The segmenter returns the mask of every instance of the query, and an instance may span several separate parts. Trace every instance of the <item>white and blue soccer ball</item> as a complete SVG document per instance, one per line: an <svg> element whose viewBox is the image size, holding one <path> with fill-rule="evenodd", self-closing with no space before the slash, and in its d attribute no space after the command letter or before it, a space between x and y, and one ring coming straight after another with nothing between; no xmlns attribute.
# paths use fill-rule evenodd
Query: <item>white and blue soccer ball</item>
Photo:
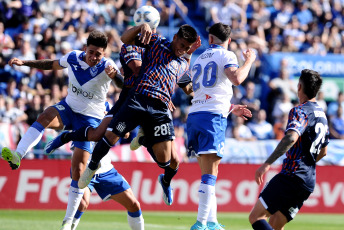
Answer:
<svg viewBox="0 0 344 230"><path fill-rule="evenodd" d="M147 23L152 28L150 29L155 29L158 27L160 20L160 14L157 9L151 6L142 6L136 10L134 16L134 21L136 25L137 26L142 25L140 24Z"/></svg>

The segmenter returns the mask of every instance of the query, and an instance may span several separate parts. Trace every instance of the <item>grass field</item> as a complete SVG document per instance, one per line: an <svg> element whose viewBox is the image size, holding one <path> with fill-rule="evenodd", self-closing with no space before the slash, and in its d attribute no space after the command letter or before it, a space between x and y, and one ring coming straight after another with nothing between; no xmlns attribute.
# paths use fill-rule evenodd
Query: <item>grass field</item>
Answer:
<svg viewBox="0 0 344 230"><path fill-rule="evenodd" d="M0 210L0 230L58 230L60 226L65 213L64 211L20 210L21 211L9 210ZM145 227L146 230L188 230L196 219L196 213L186 212L152 212L144 211ZM78 227L78 230L129 230L125 211L86 211ZM340 215L336 214L305 214L299 213L293 221L288 224L285 229L296 230L344 230L344 214ZM225 225L225 230L244 230L251 229L247 219L249 213L219 213L218 218L220 222Z"/></svg>

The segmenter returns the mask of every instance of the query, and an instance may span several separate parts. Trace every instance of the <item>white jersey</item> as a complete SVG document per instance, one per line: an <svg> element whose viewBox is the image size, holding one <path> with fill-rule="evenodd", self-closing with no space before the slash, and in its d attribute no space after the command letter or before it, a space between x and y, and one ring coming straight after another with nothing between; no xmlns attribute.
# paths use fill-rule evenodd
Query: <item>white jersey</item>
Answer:
<svg viewBox="0 0 344 230"><path fill-rule="evenodd" d="M119 71L117 65L110 59L103 58L96 66L90 67L83 59L86 52L74 50L64 56L59 60L59 64L63 67L68 68L69 83L68 86L68 93L66 98L66 102L74 112L100 119L104 118L106 96L112 79L105 73L105 68L111 64L118 72Z"/></svg>
<svg viewBox="0 0 344 230"><path fill-rule="evenodd" d="M227 50L220 46L213 44L197 58L191 70L194 95L192 102L192 106L190 108L189 113L191 113L203 111L221 114L225 117L228 116L231 103L230 103L233 93L232 88L232 84L225 74L225 69L231 67L239 67L236 55L232 52Z"/></svg>

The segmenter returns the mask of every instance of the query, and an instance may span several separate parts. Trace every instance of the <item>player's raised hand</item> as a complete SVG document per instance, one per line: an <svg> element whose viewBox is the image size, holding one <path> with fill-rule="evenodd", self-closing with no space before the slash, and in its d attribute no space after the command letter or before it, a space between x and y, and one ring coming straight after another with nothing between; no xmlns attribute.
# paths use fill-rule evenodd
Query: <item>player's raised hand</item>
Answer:
<svg viewBox="0 0 344 230"><path fill-rule="evenodd" d="M270 164L265 163L261 165L256 171L255 175L255 179L257 184L260 185L263 183L263 177L266 172L270 169Z"/></svg>
<svg viewBox="0 0 344 230"><path fill-rule="evenodd" d="M23 61L17 58L13 58L9 60L8 64L12 67L13 67L13 65L21 66L25 63Z"/></svg>
<svg viewBox="0 0 344 230"><path fill-rule="evenodd" d="M244 120L248 120L247 117L251 118L252 116L251 110L247 109L247 105L232 105L231 110L231 112L235 115L244 119Z"/></svg>
<svg viewBox="0 0 344 230"><path fill-rule="evenodd" d="M201 43L201 39L199 35L196 41L191 47L189 51L186 53L191 54L196 50L202 45Z"/></svg>
<svg viewBox="0 0 344 230"><path fill-rule="evenodd" d="M254 51L255 50L249 49L245 50L247 51L243 51L243 55L244 59L252 63L256 60L256 55Z"/></svg>
<svg viewBox="0 0 344 230"><path fill-rule="evenodd" d="M141 26L141 30L139 39L143 44L147 45L149 42L151 38L152 33L152 29L150 27L147 23L143 23Z"/></svg>
<svg viewBox="0 0 344 230"><path fill-rule="evenodd" d="M117 72L117 71L112 65L108 65L105 69L105 73L112 79L114 78Z"/></svg>

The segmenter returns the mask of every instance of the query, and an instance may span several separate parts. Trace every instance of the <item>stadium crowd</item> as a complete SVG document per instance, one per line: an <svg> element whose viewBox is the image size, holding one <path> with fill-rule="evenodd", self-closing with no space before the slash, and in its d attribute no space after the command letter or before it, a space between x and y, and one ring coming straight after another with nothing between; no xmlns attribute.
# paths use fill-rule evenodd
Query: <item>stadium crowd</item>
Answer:
<svg viewBox="0 0 344 230"><path fill-rule="evenodd" d="M287 61L283 59L280 64L280 71L274 76L263 76L260 58L262 54L278 52L298 52L316 55L325 55L329 53L344 54L344 0L313 0L309 1L297 0L284 1L278 0L219 0L215 1L203 0L193 1L174 1L184 14L191 14L198 9L185 7L191 4L197 4L203 15L201 19L207 26L220 21L231 26L232 30L230 48L238 57L242 57L242 51L251 48L255 50L257 58L243 86L234 87L233 104L246 104L253 113L253 118L246 121L238 117L228 116L229 124L226 136L240 140L253 140L282 139L288 118L288 112L297 103L296 90L297 81L294 81L288 72ZM5 0L0 2L0 130L3 123L12 124L17 127L18 137L27 126L31 125L45 108L54 104L66 95L68 80L66 72L46 70L42 71L24 66L11 68L7 63L11 57L17 57L23 60L44 59L58 59L70 51L82 49L89 32L96 29L106 32L109 42L106 56L111 58L120 66L118 59L121 46L120 35L133 24L133 14L140 5L146 4L155 6L161 13L160 29L168 24L169 13L180 23L179 11L169 10L175 4L169 5L169 1L113 0ZM331 138L344 139L344 94L340 92L336 101L329 102L324 100L324 93L320 92L318 102L325 110L329 118ZM191 99L177 88L173 100L176 108L173 114L176 137L185 136L185 124ZM113 86L108 94L109 104L115 104L121 90ZM266 83L269 90L266 103L262 103L262 80ZM240 63L245 62L241 58Z"/></svg>

